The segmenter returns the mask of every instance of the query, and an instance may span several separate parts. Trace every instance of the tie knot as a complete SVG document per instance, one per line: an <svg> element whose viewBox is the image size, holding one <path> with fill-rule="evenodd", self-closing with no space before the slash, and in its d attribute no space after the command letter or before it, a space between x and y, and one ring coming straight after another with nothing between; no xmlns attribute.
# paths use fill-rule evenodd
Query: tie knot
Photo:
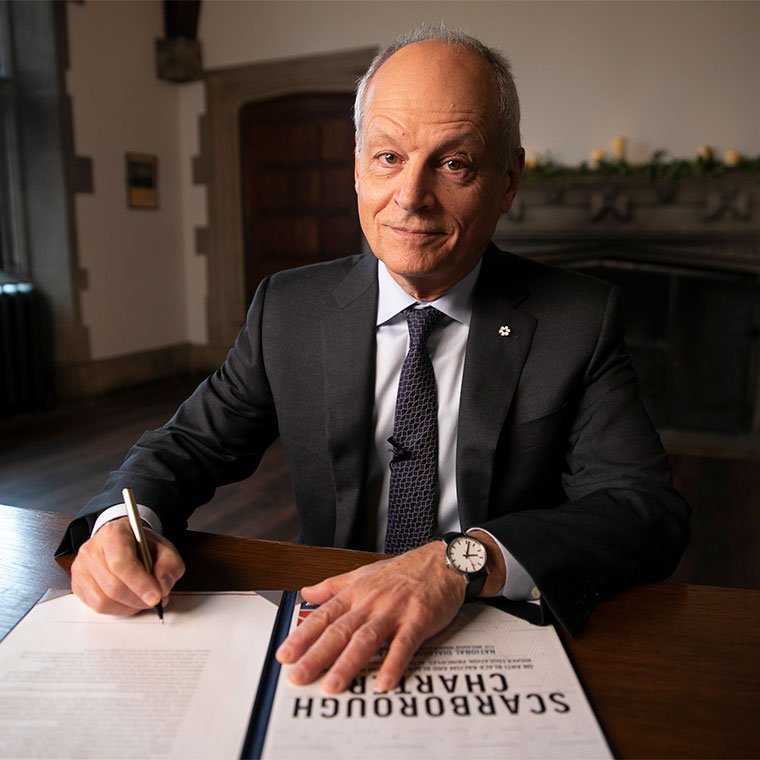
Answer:
<svg viewBox="0 0 760 760"><path fill-rule="evenodd" d="M422 309L417 309L412 306L404 310L405 315L408 325L411 346L425 344L434 326L443 318L444 314L433 307L426 307Z"/></svg>

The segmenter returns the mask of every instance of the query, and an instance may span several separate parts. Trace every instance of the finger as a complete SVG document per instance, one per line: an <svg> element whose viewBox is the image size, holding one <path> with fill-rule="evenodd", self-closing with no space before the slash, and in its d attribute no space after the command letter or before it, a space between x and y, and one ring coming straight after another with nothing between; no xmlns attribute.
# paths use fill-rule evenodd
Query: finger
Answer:
<svg viewBox="0 0 760 760"><path fill-rule="evenodd" d="M350 572L330 577L319 583L310 586L306 586L301 589L301 594L304 600L312 604L323 604L335 596L354 581L358 571L350 571Z"/></svg>
<svg viewBox="0 0 760 760"><path fill-rule="evenodd" d="M103 546L103 562L93 566L92 573L101 588L115 601L128 605L152 607L159 603L164 594L160 584L153 575L148 573L137 554L134 538L123 533L110 538Z"/></svg>
<svg viewBox="0 0 760 760"><path fill-rule="evenodd" d="M279 647L276 653L276 659L283 664L291 664L300 658L308 648L316 642L326 628L347 611L346 605L340 599L334 599L312 612L296 629L292 631Z"/></svg>
<svg viewBox="0 0 760 760"><path fill-rule="evenodd" d="M97 586L106 597L121 605L137 610L155 606L162 597L161 589L156 580L146 573L145 569L139 562L134 564L129 560L122 560L116 557L106 557L105 562L93 566L90 570L90 574Z"/></svg>
<svg viewBox="0 0 760 760"><path fill-rule="evenodd" d="M72 591L88 606L101 614L124 615L131 615L143 608L142 604L138 607L124 605L115 601L106 595L80 561L75 559L71 569L71 583Z"/></svg>
<svg viewBox="0 0 760 760"><path fill-rule="evenodd" d="M391 641L387 652L375 681L376 688L380 691L390 691L398 685L412 658L426 637L421 629L409 624L398 631Z"/></svg>
<svg viewBox="0 0 760 760"><path fill-rule="evenodd" d="M185 573L185 564L175 547L167 539L146 530L149 540L153 544L154 564L153 573L161 588L162 596L166 599L174 585Z"/></svg>
<svg viewBox="0 0 760 760"><path fill-rule="evenodd" d="M79 588L88 589L93 608L100 612L113 609L112 605L104 600L110 600L133 610L142 609L149 605L125 583L122 577L125 570L133 574L141 572L145 577L146 584L141 591L153 591L151 598L160 598L160 588L155 580L150 578L138 562L133 538L123 530L123 526L108 524L80 547L72 567L73 578L78 578Z"/></svg>
<svg viewBox="0 0 760 760"><path fill-rule="evenodd" d="M334 663L322 680L322 687L328 693L340 693L348 687L366 664L378 651L391 634L395 623L390 617L380 617L376 616L366 622L355 630L346 646L341 649ZM322 639L329 635L326 631Z"/></svg>
<svg viewBox="0 0 760 760"><path fill-rule="evenodd" d="M351 644L358 635L358 639L352 648L355 653L354 660L358 657L357 651L369 651L363 662L358 662L358 667L354 668L350 660L334 675L332 690L341 691L347 685L364 662L377 650L384 639L385 635L378 638L372 633L383 625L378 618L368 622L366 612L360 608L348 612L337 619L325 628L318 640L300 657L288 674L288 679L293 683L299 685L310 683L320 677L325 670L334 664L347 649L352 649Z"/></svg>

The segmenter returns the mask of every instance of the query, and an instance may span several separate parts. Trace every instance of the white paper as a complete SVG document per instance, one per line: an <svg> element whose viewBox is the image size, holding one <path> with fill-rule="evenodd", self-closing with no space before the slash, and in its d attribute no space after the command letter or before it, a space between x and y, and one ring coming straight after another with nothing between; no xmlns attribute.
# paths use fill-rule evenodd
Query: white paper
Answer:
<svg viewBox="0 0 760 760"><path fill-rule="evenodd" d="M554 628L535 626L487 605L467 606L450 627L426 643L414 658L401 687L390 693L375 692L374 682L379 656L362 673L349 692L337 696L324 694L319 684L296 687L287 682L287 667L281 670L263 751L263 758L325 758L349 760L375 758L458 758L608 758L613 757ZM292 622L295 626L300 611L297 605Z"/></svg>
<svg viewBox="0 0 760 760"><path fill-rule="evenodd" d="M220 593L173 593L161 624L153 609L132 617L105 616L93 612L71 594L37 604L0 645L0 758L231 758L240 756L278 605L253 592L224 592Z"/></svg>

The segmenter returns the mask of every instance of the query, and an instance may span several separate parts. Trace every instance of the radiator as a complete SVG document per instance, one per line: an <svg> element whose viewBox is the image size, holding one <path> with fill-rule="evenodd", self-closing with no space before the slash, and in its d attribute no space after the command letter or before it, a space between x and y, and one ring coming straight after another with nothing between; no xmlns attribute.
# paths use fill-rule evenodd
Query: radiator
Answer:
<svg viewBox="0 0 760 760"><path fill-rule="evenodd" d="M26 283L0 284L0 418L49 407L52 400L52 365L47 314L41 294L30 284Z"/></svg>

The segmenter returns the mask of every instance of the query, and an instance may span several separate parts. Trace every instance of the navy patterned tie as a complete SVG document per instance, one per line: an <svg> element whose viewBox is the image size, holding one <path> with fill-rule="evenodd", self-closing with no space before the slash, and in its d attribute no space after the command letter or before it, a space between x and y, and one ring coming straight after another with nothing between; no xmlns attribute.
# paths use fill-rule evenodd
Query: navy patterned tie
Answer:
<svg viewBox="0 0 760 760"><path fill-rule="evenodd" d="M393 435L389 440L393 447L389 493L388 514L385 544L385 553L398 554L420 546L431 539L435 518L437 482L438 447L437 412L438 407L436 386L433 368L426 346L431 331L444 315L432 307L421 309L410 307L404 311L408 325L410 339L408 352L401 371L395 413Z"/></svg>

